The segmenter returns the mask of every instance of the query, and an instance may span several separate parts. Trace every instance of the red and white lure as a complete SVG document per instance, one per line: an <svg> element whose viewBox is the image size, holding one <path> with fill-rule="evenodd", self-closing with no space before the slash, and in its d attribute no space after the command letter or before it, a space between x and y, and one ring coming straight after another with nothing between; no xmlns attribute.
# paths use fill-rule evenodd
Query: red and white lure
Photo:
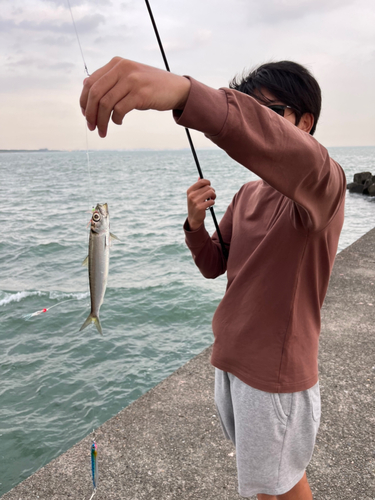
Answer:
<svg viewBox="0 0 375 500"><path fill-rule="evenodd" d="M56 304L55 304L48 308L45 308L41 310L31 313L27 314L22 316L26 321L30 319L35 316L37 316L43 313L45 313L54 307L55 307L61 304L68 302L68 301L77 300L76 298L72 298L72 299L65 300Z"/></svg>

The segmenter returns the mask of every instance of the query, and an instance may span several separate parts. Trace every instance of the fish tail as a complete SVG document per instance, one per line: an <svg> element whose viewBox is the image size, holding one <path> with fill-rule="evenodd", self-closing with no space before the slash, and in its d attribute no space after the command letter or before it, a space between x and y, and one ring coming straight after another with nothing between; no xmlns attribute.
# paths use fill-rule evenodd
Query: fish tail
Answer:
<svg viewBox="0 0 375 500"><path fill-rule="evenodd" d="M90 313L86 320L83 324L80 329L80 331L87 327L89 324L94 323L98 331L102 336L103 334L102 329L99 317L95 316L91 313Z"/></svg>

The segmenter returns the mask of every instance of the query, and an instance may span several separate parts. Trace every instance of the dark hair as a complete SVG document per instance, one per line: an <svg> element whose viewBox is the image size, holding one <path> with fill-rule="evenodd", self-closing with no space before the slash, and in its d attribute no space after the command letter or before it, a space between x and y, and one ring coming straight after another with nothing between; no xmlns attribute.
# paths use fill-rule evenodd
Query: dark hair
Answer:
<svg viewBox="0 0 375 500"><path fill-rule="evenodd" d="M289 61L278 61L264 64L253 70L246 76L236 77L231 81L229 87L259 99L259 94L262 94L261 89L263 88L269 91L279 100L284 104L290 106L293 110L296 116L296 126L305 112L313 114L314 119L314 124L309 134L313 135L319 118L321 107L321 91L319 85L316 80L306 68L299 64ZM264 96L265 102L270 100Z"/></svg>

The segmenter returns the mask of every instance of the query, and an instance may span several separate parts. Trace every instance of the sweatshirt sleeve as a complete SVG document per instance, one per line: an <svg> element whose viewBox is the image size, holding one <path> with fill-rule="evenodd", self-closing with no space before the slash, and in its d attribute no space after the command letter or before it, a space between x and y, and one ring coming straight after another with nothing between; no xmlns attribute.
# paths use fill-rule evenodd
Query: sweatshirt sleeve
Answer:
<svg viewBox="0 0 375 500"><path fill-rule="evenodd" d="M251 97L235 90L227 89L215 90L189 77L191 84L189 97L182 113L175 112L174 117L178 124L203 132L210 140L216 144L235 160L256 174L275 189L295 202L295 208L299 214L299 219L307 230L319 231L327 225L335 214L345 194L346 188L345 174L339 165L329 157L328 151L310 135L259 103Z"/></svg>
<svg viewBox="0 0 375 500"><path fill-rule="evenodd" d="M211 239L203 223L196 231L191 231L187 219L184 224L185 238L186 243L191 252L195 263L204 277L213 279L226 272L227 265L227 261L223 254L220 242L216 230ZM226 248L229 251L232 232L232 210L233 200L219 224L220 231Z"/></svg>

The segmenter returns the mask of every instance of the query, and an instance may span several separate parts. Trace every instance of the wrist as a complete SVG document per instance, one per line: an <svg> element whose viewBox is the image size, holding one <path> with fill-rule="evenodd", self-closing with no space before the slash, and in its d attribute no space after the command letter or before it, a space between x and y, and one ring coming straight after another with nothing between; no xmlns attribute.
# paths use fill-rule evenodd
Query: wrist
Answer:
<svg viewBox="0 0 375 500"><path fill-rule="evenodd" d="M202 226L203 222L199 222L192 220L191 220L188 218L187 220L190 232L191 231L195 231L199 229Z"/></svg>
<svg viewBox="0 0 375 500"><path fill-rule="evenodd" d="M178 111L182 111L184 108L188 99L189 93L190 93L191 83L189 79L183 76L179 76L179 100L174 109Z"/></svg>

